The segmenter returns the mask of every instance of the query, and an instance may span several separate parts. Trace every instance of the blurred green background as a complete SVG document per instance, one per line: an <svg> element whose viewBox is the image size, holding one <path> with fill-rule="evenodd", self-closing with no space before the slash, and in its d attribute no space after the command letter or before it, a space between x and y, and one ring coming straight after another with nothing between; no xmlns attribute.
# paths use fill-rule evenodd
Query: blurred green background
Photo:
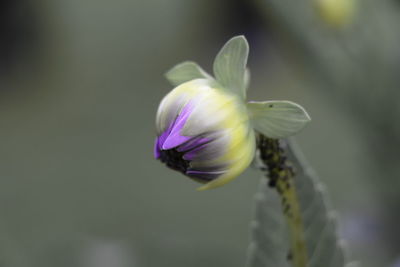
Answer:
<svg viewBox="0 0 400 267"><path fill-rule="evenodd" d="M171 67L184 60L194 60L210 72L213 58L224 43L233 35L245 34L251 46L249 64L252 74L249 100L283 99L295 101L305 107L312 116L313 122L297 136L300 146L327 187L340 222L340 233L352 251L351 258L361 262L361 266L395 266L400 256L399 208L400 170L398 151L400 147L400 95L399 2L360 0L352 22L341 29L334 28L316 14L311 1L268 0L250 1L119 0L115 1L93 0L48 1L10 0L0 3L0 267L60 267L67 266L88 267L223 266L238 267L244 265L249 237L248 227L253 213L253 199L260 177L257 170L249 169L236 180L223 188L205 192L195 192L197 184L177 173L167 169L152 157L155 113L160 100L171 88L162 75Z"/></svg>

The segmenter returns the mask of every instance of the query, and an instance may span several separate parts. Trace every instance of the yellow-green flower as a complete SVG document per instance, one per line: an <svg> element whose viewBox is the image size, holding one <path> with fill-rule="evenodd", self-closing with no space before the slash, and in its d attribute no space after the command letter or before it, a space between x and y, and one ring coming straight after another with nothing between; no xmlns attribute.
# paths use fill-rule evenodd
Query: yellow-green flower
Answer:
<svg viewBox="0 0 400 267"><path fill-rule="evenodd" d="M351 22L355 16L356 6L356 0L314 0L314 4L317 12L321 19L322 19L329 25L335 28L340 28L351 23Z"/></svg>
<svg viewBox="0 0 400 267"><path fill-rule="evenodd" d="M185 62L178 65L167 73L167 79L177 87L164 97L159 106L156 119L157 136L154 149L154 156L168 166L205 185L198 189L203 190L217 187L229 182L243 172L253 160L256 148L255 130L271 138L283 138L294 134L303 128L310 118L301 106L288 101L245 102L246 89L248 81L246 67L248 52L248 45L246 39L242 36L232 38L221 50L214 61L214 78L208 74L193 62Z"/></svg>

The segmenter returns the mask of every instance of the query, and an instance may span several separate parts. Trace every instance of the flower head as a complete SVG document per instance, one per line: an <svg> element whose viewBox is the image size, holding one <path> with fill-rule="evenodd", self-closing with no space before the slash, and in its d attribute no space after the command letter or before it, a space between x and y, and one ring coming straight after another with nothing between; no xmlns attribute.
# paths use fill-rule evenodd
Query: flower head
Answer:
<svg viewBox="0 0 400 267"><path fill-rule="evenodd" d="M195 79L178 86L163 99L158 109L156 126L158 135L155 146L155 156L171 168L179 171L201 183L207 183L206 188L221 185L227 182L242 172L252 161L255 149L254 132L251 127L244 103L234 94L212 87L207 79Z"/></svg>
<svg viewBox="0 0 400 267"><path fill-rule="evenodd" d="M154 156L171 168L205 185L198 189L202 190L217 187L226 183L236 177L247 168L253 159L256 147L255 130L260 132L271 138L281 138L291 135L300 130L309 119L308 115L299 105L286 101L251 102L246 104L245 99L245 94L248 81L246 67L248 52L248 45L244 37L240 36L232 39L224 46L217 56L214 62L214 78L205 72L196 64L192 62L185 62L178 65L166 74L167 79L177 87L167 94L161 102L157 112L156 121L157 136L154 148Z"/></svg>

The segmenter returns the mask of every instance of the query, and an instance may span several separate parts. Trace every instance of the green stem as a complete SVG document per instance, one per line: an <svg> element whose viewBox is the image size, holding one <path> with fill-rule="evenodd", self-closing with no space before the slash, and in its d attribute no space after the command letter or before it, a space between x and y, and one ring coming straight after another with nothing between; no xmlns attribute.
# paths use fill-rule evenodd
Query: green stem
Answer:
<svg viewBox="0 0 400 267"><path fill-rule="evenodd" d="M258 139L258 148L260 152L260 157L268 170L267 177L269 180L269 185L276 188L282 201L283 212L288 224L289 228L291 244L291 250L288 257L292 262L293 267L308 267L308 259L307 250L305 242L304 231L300 207L293 179L295 175L293 169L287 162L284 152L277 139L271 139L259 134Z"/></svg>

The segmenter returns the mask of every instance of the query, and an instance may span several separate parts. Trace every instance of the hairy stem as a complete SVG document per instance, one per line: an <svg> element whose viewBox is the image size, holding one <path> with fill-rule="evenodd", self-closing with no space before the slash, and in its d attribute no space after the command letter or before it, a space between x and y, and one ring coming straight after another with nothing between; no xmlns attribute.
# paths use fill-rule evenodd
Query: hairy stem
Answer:
<svg viewBox="0 0 400 267"><path fill-rule="evenodd" d="M299 202L293 180L295 175L293 169L289 164L282 148L279 143L279 140L268 138L262 135L258 135L258 148L260 152L260 157L266 168L266 176L269 180L269 185L275 188L280 196L284 215L288 223L291 243L291 249L288 255L288 259L292 261L292 267L308 267L308 258L304 234L304 231Z"/></svg>

